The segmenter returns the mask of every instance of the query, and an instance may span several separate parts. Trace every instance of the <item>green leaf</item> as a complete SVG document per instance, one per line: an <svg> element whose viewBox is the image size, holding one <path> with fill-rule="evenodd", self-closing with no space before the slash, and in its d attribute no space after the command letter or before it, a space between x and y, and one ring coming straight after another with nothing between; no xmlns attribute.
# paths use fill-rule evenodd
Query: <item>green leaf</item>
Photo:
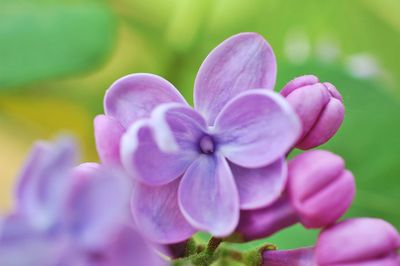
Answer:
<svg viewBox="0 0 400 266"><path fill-rule="evenodd" d="M0 6L0 88L7 88L24 85L32 82L75 74L90 70L102 63L110 52L115 38L116 26L115 19L108 7L103 1L56 1L24 0L20 1L10 0L2 0Z"/></svg>

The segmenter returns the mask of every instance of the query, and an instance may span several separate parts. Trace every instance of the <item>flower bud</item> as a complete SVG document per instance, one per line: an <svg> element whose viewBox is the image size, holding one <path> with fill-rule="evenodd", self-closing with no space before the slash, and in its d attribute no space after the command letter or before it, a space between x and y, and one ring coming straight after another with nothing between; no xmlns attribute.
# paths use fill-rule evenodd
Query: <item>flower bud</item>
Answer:
<svg viewBox="0 0 400 266"><path fill-rule="evenodd" d="M400 248L400 235L392 225L380 219L370 218L358 218L356 219L349 219L329 227L322 231L317 241L314 257L318 265L322 266L329 265L368 265L393 266L400 265L400 257L397 252Z"/></svg>
<svg viewBox="0 0 400 266"><path fill-rule="evenodd" d="M302 123L302 133L295 147L305 150L318 146L328 141L336 132L339 128L344 118L344 107L342 97L335 87L328 82L320 83L317 77L310 75L305 75L292 80L282 89L281 94L285 97L295 110L299 117Z"/></svg>
<svg viewBox="0 0 400 266"><path fill-rule="evenodd" d="M288 191L291 202L297 213L302 224L307 228L319 228L333 223L344 214L351 204L355 193L355 182L352 173L344 168L344 162L342 158L327 151L315 150L301 154L289 162L289 176Z"/></svg>
<svg viewBox="0 0 400 266"><path fill-rule="evenodd" d="M355 183L354 178L350 171L344 169L344 162L342 158L327 151L320 151L316 150L306 152L296 157L289 162L288 175L288 182L286 194L271 205L260 209L242 211L237 231L245 240L251 240L264 237L269 236L282 229L299 222L307 228L320 228L332 224L343 215L350 205L355 193Z"/></svg>
<svg viewBox="0 0 400 266"><path fill-rule="evenodd" d="M380 219L370 218L357 218L343 221L324 229L319 236L315 247L309 247L290 250L270 250L262 251L263 265L274 266L292 265L301 266L348 266L352 265L356 266L396 266L400 265L400 256L398 252L400 248L400 236L394 227L385 221Z"/></svg>

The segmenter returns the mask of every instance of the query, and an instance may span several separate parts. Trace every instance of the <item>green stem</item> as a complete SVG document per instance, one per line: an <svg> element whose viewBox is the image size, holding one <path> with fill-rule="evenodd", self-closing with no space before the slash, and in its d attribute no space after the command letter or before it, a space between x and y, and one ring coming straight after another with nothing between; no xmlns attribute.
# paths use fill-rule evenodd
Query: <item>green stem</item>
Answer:
<svg viewBox="0 0 400 266"><path fill-rule="evenodd" d="M222 242L222 239L221 238L217 238L213 237L209 240L206 250L206 252L210 253L214 253L215 251Z"/></svg>

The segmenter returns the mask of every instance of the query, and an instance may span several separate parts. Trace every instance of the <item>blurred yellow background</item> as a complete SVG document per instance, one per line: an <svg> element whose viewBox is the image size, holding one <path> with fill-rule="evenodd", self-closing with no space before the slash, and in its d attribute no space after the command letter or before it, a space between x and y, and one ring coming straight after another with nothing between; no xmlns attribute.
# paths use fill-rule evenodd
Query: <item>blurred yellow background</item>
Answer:
<svg viewBox="0 0 400 266"><path fill-rule="evenodd" d="M97 160L93 136L93 117L102 112L102 98L109 85L118 78L130 73L149 72L163 76L174 84L191 102L193 83L198 67L211 49L230 35L245 31L256 31L263 35L273 46L278 62L278 79L276 90L280 90L285 83L296 76L304 74L316 74L324 81L333 82L343 94L347 112L344 125L336 137L324 147L342 155L357 178L358 193L348 216L377 216L387 219L400 229L400 62L399 58L400 36L400 0L355 0L351 1L289 0L115 0L106 1L96 0L0 0L0 148L0 208L3 212L11 207L14 181L32 143L38 139L49 139L60 133L70 133L76 136L82 148L83 160ZM312 243L315 233L295 227L272 239L283 247Z"/></svg>

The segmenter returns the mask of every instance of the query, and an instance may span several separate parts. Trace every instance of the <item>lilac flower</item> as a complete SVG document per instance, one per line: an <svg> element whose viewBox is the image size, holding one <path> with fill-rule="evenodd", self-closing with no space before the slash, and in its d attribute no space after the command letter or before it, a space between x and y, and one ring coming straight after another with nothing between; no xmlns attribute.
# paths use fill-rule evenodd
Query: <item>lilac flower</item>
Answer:
<svg viewBox="0 0 400 266"><path fill-rule="evenodd" d="M263 265L274 266L348 266L352 265L356 266L396 266L400 265L400 256L398 252L400 248L400 235L392 225L380 219L370 218L356 218L343 221L324 229L319 236L315 247L295 249L296 250L266 251L263 254Z"/></svg>
<svg viewBox="0 0 400 266"><path fill-rule="evenodd" d="M237 231L247 240L251 240L268 236L273 234L284 228L299 222L307 228L321 228L334 223L344 214L349 207L353 199L355 192L355 183L354 178L351 172L345 169L344 164L344 160L340 157L327 151L317 150L306 152L296 157L289 162L287 193L272 204L264 208L253 210L242 211L239 224Z"/></svg>
<svg viewBox="0 0 400 266"><path fill-rule="evenodd" d="M276 77L276 63L272 49L260 35L253 33L243 33L229 38L212 51L203 63L196 77L194 92L194 110L189 106L174 86L160 77L148 74L133 74L116 81L107 92L105 98L105 114L95 118L95 129L97 149L104 163L122 163L125 169L137 180L131 203L132 211L136 224L154 241L162 243L172 243L184 240L191 236L195 230L203 230L220 237L231 234L239 222L239 209L253 209L268 205L278 197L284 188L286 176L285 154L295 143L300 133L300 124L296 114L282 96L272 92Z"/></svg>
<svg viewBox="0 0 400 266"><path fill-rule="evenodd" d="M0 230L0 265L20 266L89 265L97 266L130 265L163 265L159 258L154 252L153 248L147 244L127 221L129 193L129 183L123 176L94 163L86 163L74 168L76 154L73 143L66 139L61 139L53 145L41 142L35 145L21 174L16 192L17 205L15 212L1 219Z"/></svg>
<svg viewBox="0 0 400 266"><path fill-rule="evenodd" d="M282 89L281 93L293 107L300 118L302 125L302 132L301 136L296 144L297 148L305 150L318 146L328 141L338 130L344 118L344 107L342 97L336 88L329 82L320 83L318 77L311 75L305 75L292 80Z"/></svg>

